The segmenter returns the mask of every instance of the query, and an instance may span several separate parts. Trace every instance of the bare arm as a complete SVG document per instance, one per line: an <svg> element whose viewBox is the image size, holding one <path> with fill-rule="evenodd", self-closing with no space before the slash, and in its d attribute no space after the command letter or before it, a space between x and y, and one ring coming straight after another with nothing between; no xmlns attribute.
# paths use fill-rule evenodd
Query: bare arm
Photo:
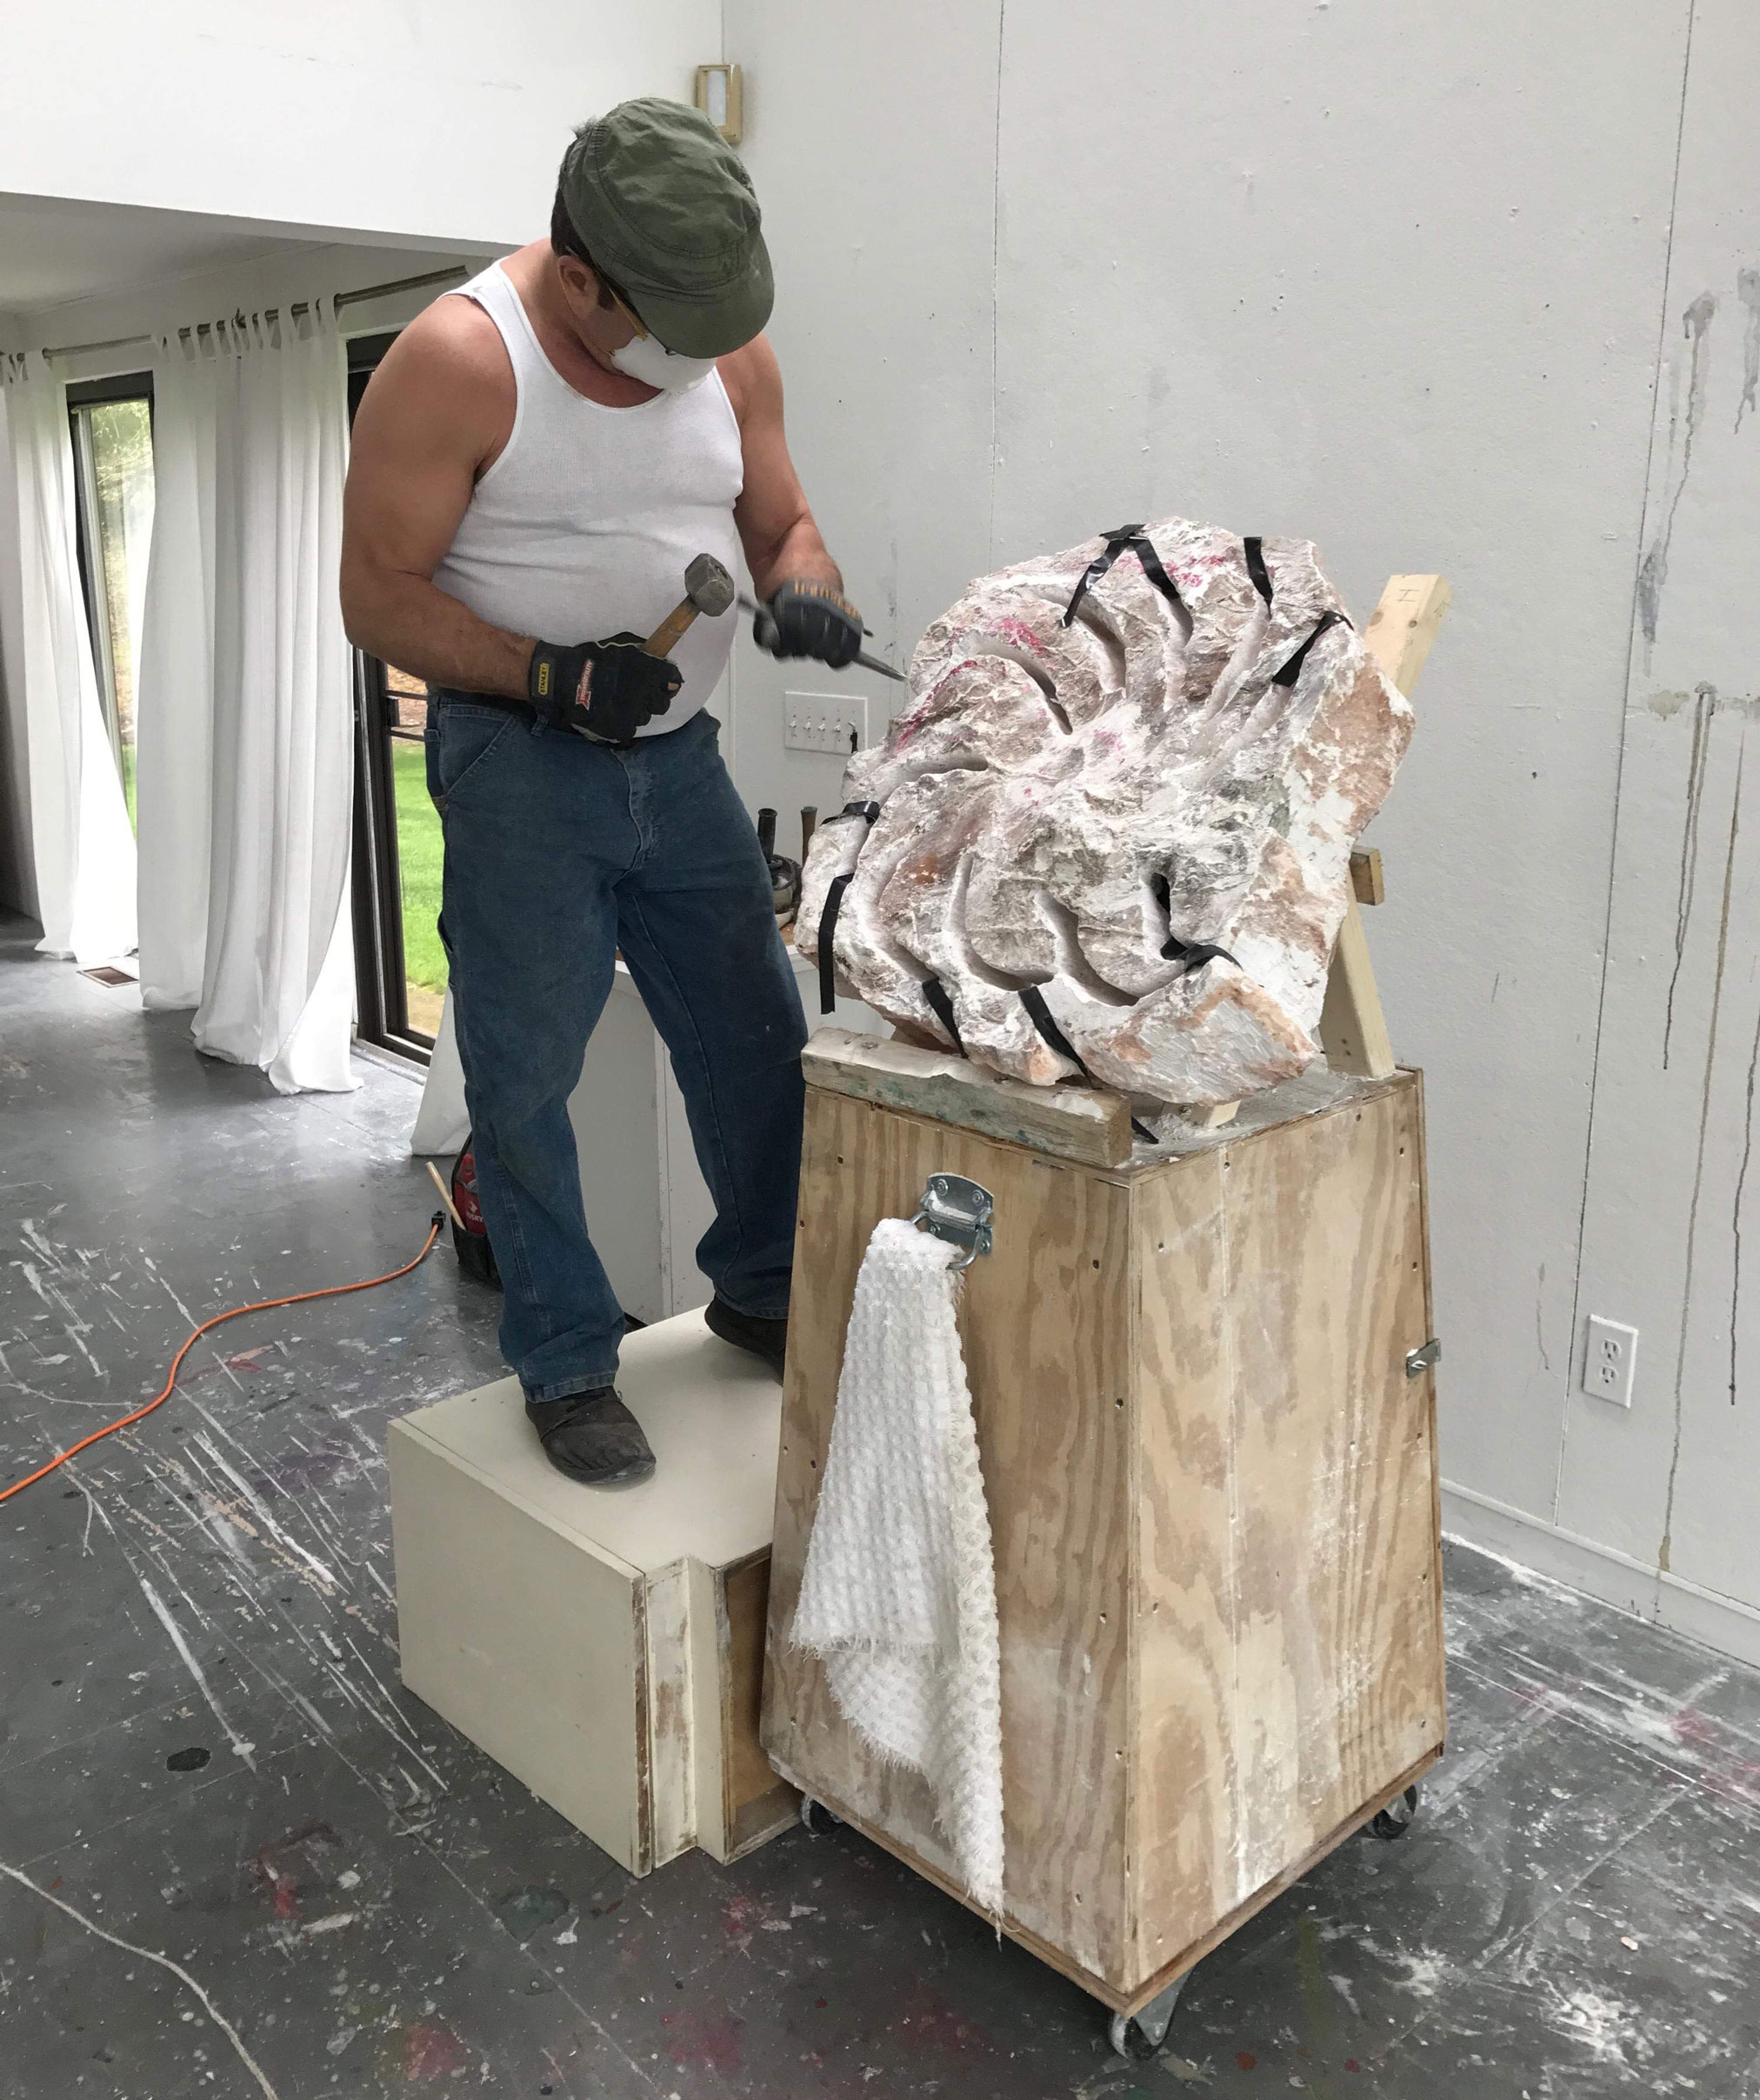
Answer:
<svg viewBox="0 0 1760 2100"><path fill-rule="evenodd" d="M514 377L493 323L469 301L450 297L439 300L398 337L371 379L356 415L345 495L341 595L346 632L358 647L433 684L523 698L534 637L517 636L482 620L430 580L456 535L478 474L498 455L512 427L515 397Z"/></svg>
<svg viewBox="0 0 1760 2100"><path fill-rule="evenodd" d="M790 578L828 583L841 592L842 576L824 545L788 450L784 429L783 390L778 364L766 337L760 336L720 364L741 430L744 476L743 491L734 508L735 521L758 597L767 598L782 582Z"/></svg>

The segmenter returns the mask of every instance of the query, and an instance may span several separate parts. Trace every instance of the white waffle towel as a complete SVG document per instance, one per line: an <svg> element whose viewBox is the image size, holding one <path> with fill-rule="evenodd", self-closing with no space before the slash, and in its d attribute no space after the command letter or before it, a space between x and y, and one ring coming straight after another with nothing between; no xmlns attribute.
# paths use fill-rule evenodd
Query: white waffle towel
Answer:
<svg viewBox="0 0 1760 2100"><path fill-rule="evenodd" d="M915 1768L928 1780L939 1825L974 1903L999 1915L1004 1887L998 1619L990 1531L957 1320L958 1249L896 1218L877 1225L857 1278L828 1454L792 1632L793 1642L822 1657L831 1690L846 1718L882 1757Z"/></svg>

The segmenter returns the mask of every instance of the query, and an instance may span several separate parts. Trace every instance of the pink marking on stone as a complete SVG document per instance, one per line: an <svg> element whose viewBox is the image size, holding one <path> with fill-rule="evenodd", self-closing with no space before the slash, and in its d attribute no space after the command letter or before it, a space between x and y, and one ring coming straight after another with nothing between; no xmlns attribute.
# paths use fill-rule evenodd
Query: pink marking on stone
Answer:
<svg viewBox="0 0 1760 2100"><path fill-rule="evenodd" d="M985 630L1014 643L1026 650L1042 661L1049 661L1040 638L1026 623L1010 616L1004 616L990 622Z"/></svg>
<svg viewBox="0 0 1760 2100"><path fill-rule="evenodd" d="M982 659L969 657L956 663L946 671L928 695L895 723L894 750L901 750L932 715L937 702L950 680L962 671L977 667Z"/></svg>

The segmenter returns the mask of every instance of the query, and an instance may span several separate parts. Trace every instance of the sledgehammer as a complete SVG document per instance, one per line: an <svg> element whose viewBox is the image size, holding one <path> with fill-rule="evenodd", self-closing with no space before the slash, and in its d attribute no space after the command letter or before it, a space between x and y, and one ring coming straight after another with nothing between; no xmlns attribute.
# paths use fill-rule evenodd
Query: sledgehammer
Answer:
<svg viewBox="0 0 1760 2100"><path fill-rule="evenodd" d="M685 597L643 643L644 653L655 657L666 658L700 612L716 617L728 610L734 602L736 584L729 570L712 555L703 551L691 560L684 573Z"/></svg>

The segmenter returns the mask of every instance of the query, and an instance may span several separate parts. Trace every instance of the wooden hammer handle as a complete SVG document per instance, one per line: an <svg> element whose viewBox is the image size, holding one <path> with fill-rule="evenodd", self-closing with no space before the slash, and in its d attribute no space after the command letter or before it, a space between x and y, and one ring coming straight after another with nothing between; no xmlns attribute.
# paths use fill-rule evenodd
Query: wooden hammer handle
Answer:
<svg viewBox="0 0 1760 2100"><path fill-rule="evenodd" d="M687 597L651 635L643 644L644 652L653 657L667 657L697 617L699 608Z"/></svg>

